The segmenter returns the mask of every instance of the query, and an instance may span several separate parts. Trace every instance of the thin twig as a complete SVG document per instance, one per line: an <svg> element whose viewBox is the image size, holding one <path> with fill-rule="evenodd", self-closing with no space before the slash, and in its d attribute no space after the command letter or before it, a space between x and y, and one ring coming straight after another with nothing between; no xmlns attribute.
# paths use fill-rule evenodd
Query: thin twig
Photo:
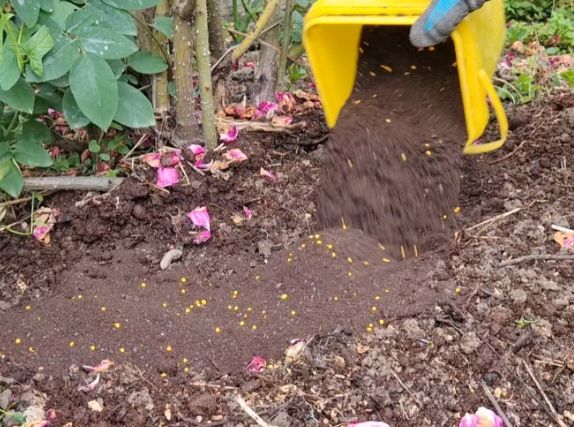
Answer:
<svg viewBox="0 0 574 427"><path fill-rule="evenodd" d="M24 178L24 190L46 190L81 191L97 191L104 192L109 191L117 187L123 182L123 178L114 177L94 176L85 177L77 176L55 176L51 177L38 177Z"/></svg>
<svg viewBox="0 0 574 427"><path fill-rule="evenodd" d="M547 405L552 417L557 423L561 427L568 427L562 420L559 416L554 407L543 390L528 362L524 359L522 359L524 365L528 373L544 400Z"/></svg>
<svg viewBox="0 0 574 427"><path fill-rule="evenodd" d="M147 139L148 135L147 134L143 134L136 144L132 147L128 153L124 156L123 161L126 161L133 152Z"/></svg>
<svg viewBox="0 0 574 427"><path fill-rule="evenodd" d="M518 208L512 209L512 210L496 216L481 222L473 226L464 229L465 232L467 232L483 226L488 225L499 220L504 218L515 214L519 212L524 208L520 207Z"/></svg>
<svg viewBox="0 0 574 427"><path fill-rule="evenodd" d="M28 196L26 197L14 200L10 200L5 202L0 203L0 208L3 208L20 204L25 203L32 200L35 196ZM53 193L53 191L43 191L45 192L41 192L42 196L46 196Z"/></svg>
<svg viewBox="0 0 574 427"><path fill-rule="evenodd" d="M529 261L540 260L553 260L570 261L574 261L574 255L550 254L535 254L531 255L528 255L512 259L505 261L500 264L501 267L507 266Z"/></svg>
<svg viewBox="0 0 574 427"><path fill-rule="evenodd" d="M524 140L524 141L520 143L518 147L517 147L512 151L506 155L498 159L492 161L487 164L491 165L496 164L508 159L518 152L525 144L527 141L528 140Z"/></svg>
<svg viewBox="0 0 574 427"><path fill-rule="evenodd" d="M258 42L271 48L279 52L280 51L279 47L276 46L262 40L258 40ZM229 28L226 29L229 33L234 34L235 34L243 36L247 36L247 34L238 30L237 30ZM232 47L235 49L237 46Z"/></svg>
<svg viewBox="0 0 574 427"><path fill-rule="evenodd" d="M482 381L481 384L484 392L487 397L495 409L498 414L503 420L506 426L507 427L513 427L512 423L509 420L505 413L502 409L493 395L484 381Z"/></svg>
<svg viewBox="0 0 574 427"><path fill-rule="evenodd" d="M399 376L395 373L393 369L390 369L390 372L405 390L417 404L421 409L423 406L419 400L414 394L406 385Z"/></svg>
<svg viewBox="0 0 574 427"><path fill-rule="evenodd" d="M264 427L273 427L265 421L254 411L249 407L245 401L241 396L242 395L237 395L236 397L236 401L245 413L246 412L259 426Z"/></svg>

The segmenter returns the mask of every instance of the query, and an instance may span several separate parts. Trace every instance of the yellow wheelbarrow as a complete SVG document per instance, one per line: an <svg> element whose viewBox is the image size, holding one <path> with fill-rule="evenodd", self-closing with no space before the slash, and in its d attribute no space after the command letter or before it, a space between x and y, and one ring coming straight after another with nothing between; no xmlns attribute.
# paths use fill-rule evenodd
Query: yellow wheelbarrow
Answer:
<svg viewBox="0 0 574 427"><path fill-rule="evenodd" d="M303 38L310 64L322 102L328 127L334 127L342 108L352 92L356 77L362 26L383 26L412 25L428 6L430 0L318 0L309 11L305 19ZM452 34L456 56L468 138L464 148L464 154L480 154L500 148L506 140L508 133L508 122L501 102L492 84L491 79L503 47L505 33L504 0L490 0L482 7L465 18ZM500 139L492 142L476 143L483 134L489 121L489 102L496 116L500 131Z"/></svg>

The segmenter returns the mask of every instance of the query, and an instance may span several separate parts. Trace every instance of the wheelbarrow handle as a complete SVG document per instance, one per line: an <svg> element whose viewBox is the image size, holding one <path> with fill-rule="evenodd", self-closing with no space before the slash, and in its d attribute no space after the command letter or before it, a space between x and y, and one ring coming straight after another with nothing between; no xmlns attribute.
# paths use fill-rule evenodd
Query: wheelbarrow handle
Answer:
<svg viewBox="0 0 574 427"><path fill-rule="evenodd" d="M509 129L508 121L501 101L488 75L484 70L480 70L478 76L481 84L486 92L489 99L499 126L500 139L492 142L476 144L472 142L465 147L464 154L483 154L500 148L506 141Z"/></svg>

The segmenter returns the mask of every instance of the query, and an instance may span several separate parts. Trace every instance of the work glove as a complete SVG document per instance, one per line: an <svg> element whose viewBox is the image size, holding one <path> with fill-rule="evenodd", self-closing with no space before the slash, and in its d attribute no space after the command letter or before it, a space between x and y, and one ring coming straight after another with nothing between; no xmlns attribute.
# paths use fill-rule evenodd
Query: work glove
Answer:
<svg viewBox="0 0 574 427"><path fill-rule="evenodd" d="M454 30L459 23L471 12L481 7L486 0L433 0L429 6L411 28L410 35L411 43L416 47L426 47L435 45L446 40Z"/></svg>

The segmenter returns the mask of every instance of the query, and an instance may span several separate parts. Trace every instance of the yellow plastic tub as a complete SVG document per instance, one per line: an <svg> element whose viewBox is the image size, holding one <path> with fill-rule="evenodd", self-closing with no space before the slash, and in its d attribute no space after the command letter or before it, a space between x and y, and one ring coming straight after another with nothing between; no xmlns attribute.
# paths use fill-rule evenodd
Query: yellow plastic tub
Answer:
<svg viewBox="0 0 574 427"><path fill-rule="evenodd" d="M383 26L412 25L429 4L430 0L318 0L309 11L305 19L303 38L320 97L322 101L328 126L335 126L339 113L352 92L356 76L362 26ZM508 132L508 122L501 102L491 82L491 78L503 47L505 33L504 0L490 0L480 9L468 15L452 34L457 61L468 138L464 148L464 154L480 154L500 148L506 140ZM489 99L500 128L500 140L479 144L475 143L483 134L489 120Z"/></svg>

